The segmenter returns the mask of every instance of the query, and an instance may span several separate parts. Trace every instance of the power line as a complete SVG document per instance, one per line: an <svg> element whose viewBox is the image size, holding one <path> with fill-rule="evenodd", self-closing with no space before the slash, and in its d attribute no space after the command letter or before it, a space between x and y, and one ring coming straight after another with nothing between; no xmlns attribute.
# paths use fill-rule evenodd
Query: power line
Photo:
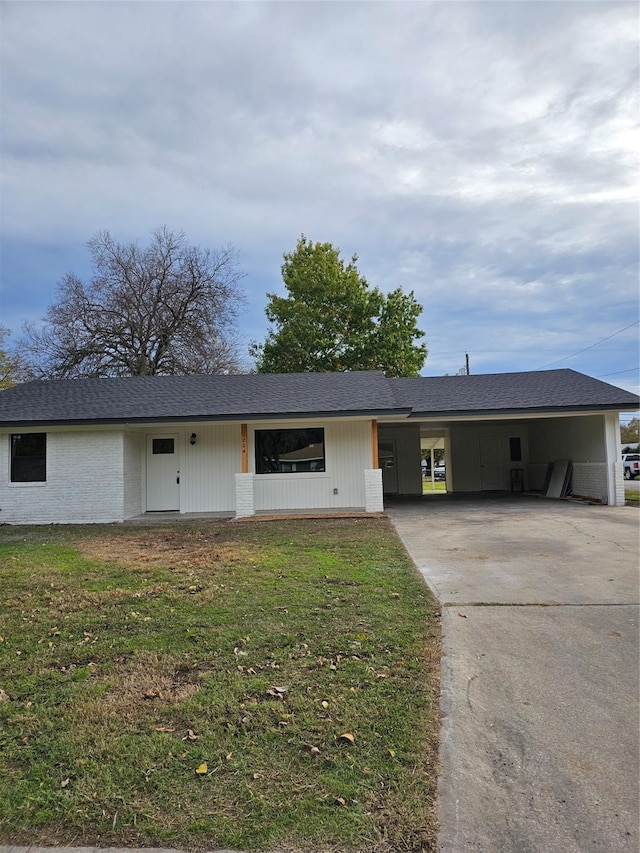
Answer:
<svg viewBox="0 0 640 853"><path fill-rule="evenodd" d="M555 361L544 365L540 368L536 369L543 369L552 366L586 351L620 334L630 328L639 324L640 320L639 321L635 321L610 335L582 349Z"/></svg>
<svg viewBox="0 0 640 853"><path fill-rule="evenodd" d="M640 366L633 368L600 375L595 378L602 378L610 376L618 375L626 373L638 371L640 370Z"/></svg>
<svg viewBox="0 0 640 853"><path fill-rule="evenodd" d="M539 353L545 351L553 351L546 347L534 346L529 347L519 347L512 349L501 349L495 350L477 349L469 350L473 355L478 356L493 354L517 353L521 354L534 353ZM429 357L460 356L464 354L465 350L461 348L453 351L442 351L435 349L429 349ZM606 350L609 352L623 352L627 351L628 347L620 347ZM590 345L595 346L596 344Z"/></svg>

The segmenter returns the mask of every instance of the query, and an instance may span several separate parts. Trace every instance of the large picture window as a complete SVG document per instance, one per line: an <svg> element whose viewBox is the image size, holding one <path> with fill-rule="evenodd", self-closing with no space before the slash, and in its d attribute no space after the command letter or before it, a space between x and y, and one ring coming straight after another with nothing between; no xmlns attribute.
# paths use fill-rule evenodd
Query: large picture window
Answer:
<svg viewBox="0 0 640 853"><path fill-rule="evenodd" d="M255 434L256 474L315 472L325 472L324 429L315 427L314 429L296 429L256 430Z"/></svg>
<svg viewBox="0 0 640 853"><path fill-rule="evenodd" d="M11 461L11 482L46 482L46 433L24 433L22 434L12 434L10 439Z"/></svg>

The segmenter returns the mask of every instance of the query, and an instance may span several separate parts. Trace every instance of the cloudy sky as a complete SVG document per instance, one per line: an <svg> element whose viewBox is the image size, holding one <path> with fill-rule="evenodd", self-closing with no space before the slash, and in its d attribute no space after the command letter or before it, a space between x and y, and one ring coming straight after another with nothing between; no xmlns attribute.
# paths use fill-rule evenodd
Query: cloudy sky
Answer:
<svg viewBox="0 0 640 853"><path fill-rule="evenodd" d="M144 241L153 227L165 224L201 246L238 248L248 302L240 325L244 340L264 340L266 292L282 292L281 254L294 248L299 235L338 246L346 258L357 252L361 274L385 291L400 285L414 292L424 308L421 323L430 351L423 374L457 373L468 351L472 373L570 367L638 391L638 228L639 6L632 2L156 2L3 2L1 19L2 201L0 323L18 335L23 322L41 318L65 272L89 275L88 238L105 228L119 241Z"/></svg>

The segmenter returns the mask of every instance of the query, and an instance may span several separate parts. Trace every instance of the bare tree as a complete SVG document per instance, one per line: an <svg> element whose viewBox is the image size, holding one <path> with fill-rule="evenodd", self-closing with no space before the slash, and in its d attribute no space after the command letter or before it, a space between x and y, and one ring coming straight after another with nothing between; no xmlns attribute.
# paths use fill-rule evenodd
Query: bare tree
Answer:
<svg viewBox="0 0 640 853"><path fill-rule="evenodd" d="M240 366L239 351L234 323L245 298L239 286L238 254L231 246L212 251L188 244L184 234L162 227L153 231L148 247L140 248L137 243L121 244L115 242L108 231L100 231L89 242L94 274L90 282L85 283L72 273L65 275L58 286L57 299L47 310L42 327L26 323L19 351L33 374L41 378L63 378L236 372Z"/></svg>

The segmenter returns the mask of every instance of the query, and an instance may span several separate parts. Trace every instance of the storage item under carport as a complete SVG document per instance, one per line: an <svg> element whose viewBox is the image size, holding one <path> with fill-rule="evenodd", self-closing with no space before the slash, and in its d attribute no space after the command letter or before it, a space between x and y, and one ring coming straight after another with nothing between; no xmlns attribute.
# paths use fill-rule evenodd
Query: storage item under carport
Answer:
<svg viewBox="0 0 640 853"><path fill-rule="evenodd" d="M562 498L571 494L572 490L572 462L569 460L559 460L548 464L543 490L543 494L547 497L552 498Z"/></svg>

